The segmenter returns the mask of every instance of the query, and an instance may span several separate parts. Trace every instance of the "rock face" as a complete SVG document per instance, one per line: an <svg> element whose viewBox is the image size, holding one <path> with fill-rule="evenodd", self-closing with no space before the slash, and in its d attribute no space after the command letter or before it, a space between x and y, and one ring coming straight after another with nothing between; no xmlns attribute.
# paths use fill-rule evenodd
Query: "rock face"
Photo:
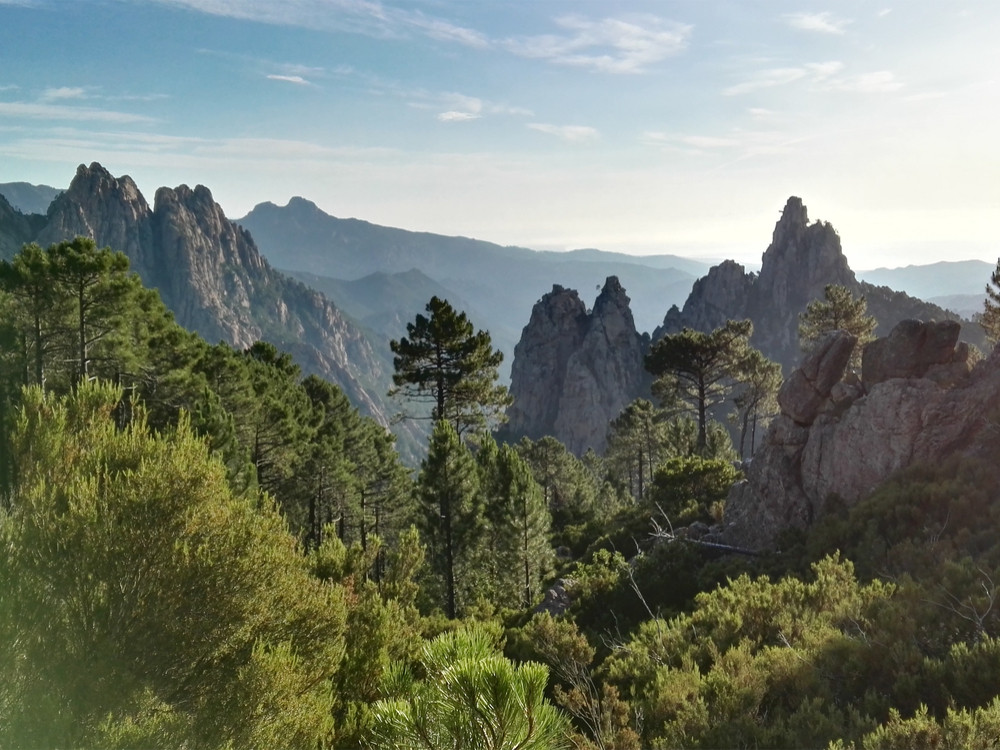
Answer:
<svg viewBox="0 0 1000 750"><path fill-rule="evenodd" d="M645 373L643 362L649 339L637 333L629 305L629 299L616 276L608 277L591 313L587 311L577 292L557 285L537 303L515 349L510 390L515 402L509 409L505 437L512 438L524 436L537 439L548 434L556 437L573 453L580 455L592 448L600 453L604 450L608 425L631 400L648 393L650 377Z"/></svg>
<svg viewBox="0 0 1000 750"><path fill-rule="evenodd" d="M807 210L800 198L790 197L773 232L772 241L763 255L760 274L756 276L745 272L742 266L729 260L715 267L695 284L682 310L672 308L653 335L653 342L665 334L678 332L685 327L707 332L732 319L751 319L755 325L752 343L768 357L781 363L786 372L792 371L801 354L798 338L798 316L812 300L822 299L826 284L846 286L853 294L865 296L869 311L879 323L877 333L884 336L899 322L907 318L957 320L956 316L938 307L885 288L858 282L843 253L839 236L831 224L820 221L810 223ZM973 343L982 344L982 333L975 327L963 328L963 335Z"/></svg>
<svg viewBox="0 0 1000 750"><path fill-rule="evenodd" d="M389 389L388 346L383 356L376 355L366 337L321 295L272 269L259 252L249 233L228 219L205 186L159 189L152 209L129 176L115 177L97 163L79 167L69 189L52 202L46 222L31 239L45 245L82 235L126 254L146 286L156 288L181 325L197 332L210 342L223 341L239 349L264 339L293 354L305 372L317 374L338 384L359 408L387 424L389 414L381 396Z"/></svg>
<svg viewBox="0 0 1000 750"><path fill-rule="evenodd" d="M802 425L811 425L831 397L834 386L838 384L843 376L857 339L845 331L837 331L829 334L818 342L816 347L782 385L777 398L782 413Z"/></svg>
<svg viewBox="0 0 1000 750"><path fill-rule="evenodd" d="M94 163L89 166L80 165L68 190L55 199L49 209L47 224L35 240L44 247L79 235L94 238L100 246L108 246L127 255L133 270L137 271L146 283L155 260L152 238L152 210L130 176L115 178L99 164Z"/></svg>
<svg viewBox="0 0 1000 750"><path fill-rule="evenodd" d="M897 471L919 463L939 461L954 453L988 457L1000 449L1000 432L988 416L1000 408L1000 351L970 370L967 346L958 342L958 324L903 321L887 336L868 345L864 351L863 382L841 380L847 360L843 353L851 337L844 332L832 333L786 382L778 398L783 413L770 426L763 445L748 469L747 480L733 488L727 503L724 535L728 543L759 549L771 547L777 534L786 527L805 528L819 516L832 496L851 506ZM868 365L877 368L869 378ZM947 371L947 380L936 376Z"/></svg>
<svg viewBox="0 0 1000 750"><path fill-rule="evenodd" d="M924 378L933 367L937 373L942 371L942 366L965 362L968 357L967 347L956 352L956 345L960 332L960 325L953 321L923 323L915 320L906 320L897 325L886 338L876 340L866 347L863 353L862 366L865 387L869 388L877 384L893 378Z"/></svg>

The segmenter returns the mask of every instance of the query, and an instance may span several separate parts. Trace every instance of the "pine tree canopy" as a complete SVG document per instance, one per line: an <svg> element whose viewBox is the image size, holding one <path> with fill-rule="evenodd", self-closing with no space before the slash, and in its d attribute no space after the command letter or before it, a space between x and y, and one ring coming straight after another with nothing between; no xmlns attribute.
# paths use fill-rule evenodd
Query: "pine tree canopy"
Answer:
<svg viewBox="0 0 1000 750"><path fill-rule="evenodd" d="M412 401L432 404L431 418L436 421L443 419L451 422L459 434L504 419L504 410L512 402L506 388L497 384L499 367L503 359L502 352L494 349L488 332L475 330L465 313L457 311L446 301L434 296L426 306L429 317L418 313L414 322L407 325L408 336L389 342L394 355L394 388L389 395L399 394Z"/></svg>

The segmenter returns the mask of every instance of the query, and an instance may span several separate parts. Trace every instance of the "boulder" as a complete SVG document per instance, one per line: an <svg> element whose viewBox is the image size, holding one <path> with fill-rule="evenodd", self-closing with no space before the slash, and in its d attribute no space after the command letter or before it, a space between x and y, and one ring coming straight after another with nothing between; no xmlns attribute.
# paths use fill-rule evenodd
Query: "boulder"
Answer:
<svg viewBox="0 0 1000 750"><path fill-rule="evenodd" d="M968 349L967 345L960 351L956 350L961 328L959 323L950 320L925 322L910 319L902 321L894 327L887 337L875 340L865 347L862 358L862 377L866 389L892 378L923 378L933 366L950 364L956 361L960 363L968 360Z"/></svg>
<svg viewBox="0 0 1000 750"><path fill-rule="evenodd" d="M832 332L823 337L806 357L799 368L795 370L783 384L778 395L778 402L782 412L800 424L810 426L830 398L832 390L841 380L857 340L852 334L842 330Z"/></svg>

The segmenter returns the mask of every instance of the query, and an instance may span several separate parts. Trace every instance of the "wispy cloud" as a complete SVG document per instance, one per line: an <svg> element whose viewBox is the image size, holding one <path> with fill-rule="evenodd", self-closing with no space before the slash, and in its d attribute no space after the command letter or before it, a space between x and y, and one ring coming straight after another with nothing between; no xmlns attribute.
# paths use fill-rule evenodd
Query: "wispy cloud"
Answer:
<svg viewBox="0 0 1000 750"><path fill-rule="evenodd" d="M786 85L806 77L807 69L799 67L791 67L789 68L776 68L760 71L751 76L748 80L724 89L722 93L727 96L734 96L749 93L763 89Z"/></svg>
<svg viewBox="0 0 1000 750"><path fill-rule="evenodd" d="M354 33L380 38L391 38L416 33L435 39L475 47L489 46L489 39L478 31L420 12L391 7L371 0L296 0L292 2L276 2L269 0L156 0L159 4L183 8L207 14L235 18L269 24Z"/></svg>
<svg viewBox="0 0 1000 750"><path fill-rule="evenodd" d="M826 87L831 90L859 93L884 93L896 91L902 89L904 84L898 80L892 71L877 71L850 77L831 80Z"/></svg>
<svg viewBox="0 0 1000 750"><path fill-rule="evenodd" d="M437 119L443 122L459 122L475 120L481 118L481 115L476 113L459 111L447 111L438 114Z"/></svg>
<svg viewBox="0 0 1000 750"><path fill-rule="evenodd" d="M765 89L788 85L800 81L807 83L812 90L858 93L885 93L899 90L904 86L891 71L879 71L849 76L840 75L846 66L840 60L815 63L808 63L798 67L775 68L758 71L745 81L724 89L722 93L727 96L742 95Z"/></svg>
<svg viewBox="0 0 1000 750"><path fill-rule="evenodd" d="M266 138L229 138L217 139L120 130L86 131L70 127L53 127L41 131L24 129L27 136L0 144L0 155L30 154L34 158L55 161L79 161L79 153L116 154L131 163L166 167L214 165L219 167L246 162L264 162L313 164L318 163L369 162L398 159L400 154L394 149L378 147L331 147L301 140Z"/></svg>
<svg viewBox="0 0 1000 750"><path fill-rule="evenodd" d="M542 123L530 123L526 126L533 130L558 137L563 140L572 143L580 143L591 142L599 139L600 135L598 131L593 127L576 125L560 126L552 124Z"/></svg>
<svg viewBox="0 0 1000 750"><path fill-rule="evenodd" d="M150 123L156 121L152 118L137 114L87 107L80 107L45 103L13 102L0 102L0 115L15 118L122 123Z"/></svg>
<svg viewBox="0 0 1000 750"><path fill-rule="evenodd" d="M489 115L532 116L533 112L525 108L513 106L455 92L432 94L423 91L411 93L411 106L422 109L443 109L437 116L438 120L444 122L461 122L475 120Z"/></svg>
<svg viewBox="0 0 1000 750"><path fill-rule="evenodd" d="M42 93L41 98L44 101L50 101L88 98L88 94L86 89L82 87L58 87L45 89Z"/></svg>
<svg viewBox="0 0 1000 750"><path fill-rule="evenodd" d="M846 27L853 21L834 17L830 12L812 13L801 13L786 14L782 17L786 24L794 28L801 30L831 34L844 34Z"/></svg>
<svg viewBox="0 0 1000 750"><path fill-rule="evenodd" d="M642 144L670 151L679 151L698 154L708 151L723 151L739 147L743 144L739 138L731 137L651 131L647 131L641 135L640 140Z"/></svg>
<svg viewBox="0 0 1000 750"><path fill-rule="evenodd" d="M266 77L271 80L286 82L298 85L308 86L312 85L309 81L298 75L269 74Z"/></svg>
<svg viewBox="0 0 1000 750"><path fill-rule="evenodd" d="M483 34L475 30L448 22L442 19L428 18L419 13L413 13L405 14L401 13L399 18L403 23L419 30L432 38L444 41L455 42L467 46L477 48L484 48L490 45L489 39Z"/></svg>
<svg viewBox="0 0 1000 750"><path fill-rule="evenodd" d="M519 56L546 60L558 64L582 67L609 73L641 73L653 64L683 51L686 47L693 27L689 25L666 21L655 16L645 15L625 19L607 18L596 21L576 16L563 16L555 21L567 33L542 35L506 39L503 44L510 51Z"/></svg>

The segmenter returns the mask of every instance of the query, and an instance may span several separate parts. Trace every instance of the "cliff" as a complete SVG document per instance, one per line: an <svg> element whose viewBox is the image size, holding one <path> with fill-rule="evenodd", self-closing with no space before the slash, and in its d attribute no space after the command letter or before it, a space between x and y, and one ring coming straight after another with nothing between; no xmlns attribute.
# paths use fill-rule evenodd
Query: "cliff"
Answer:
<svg viewBox="0 0 1000 750"><path fill-rule="evenodd" d="M80 234L126 254L145 285L157 288L179 323L212 342L221 340L239 349L264 339L293 354L305 372L317 374L338 384L359 408L387 425L389 412L382 398L389 385L391 364L387 345L384 353L377 353L362 332L322 295L270 268L248 232L228 219L205 186L158 189L152 208L129 176L115 177L99 164L81 165L68 189L54 200L43 223L30 238L45 246ZM0 204L0 226L16 226L3 217Z"/></svg>
<svg viewBox="0 0 1000 750"><path fill-rule="evenodd" d="M589 449L604 451L608 425L629 402L642 395L648 395L649 377L643 368L643 359L648 348L648 338L636 331L627 296L616 276L607 279L591 313L587 311L577 292L556 285L534 305L529 322L515 348L510 391L514 398L503 435L510 440L525 436L536 439L548 434L556 437L579 456Z"/></svg>

